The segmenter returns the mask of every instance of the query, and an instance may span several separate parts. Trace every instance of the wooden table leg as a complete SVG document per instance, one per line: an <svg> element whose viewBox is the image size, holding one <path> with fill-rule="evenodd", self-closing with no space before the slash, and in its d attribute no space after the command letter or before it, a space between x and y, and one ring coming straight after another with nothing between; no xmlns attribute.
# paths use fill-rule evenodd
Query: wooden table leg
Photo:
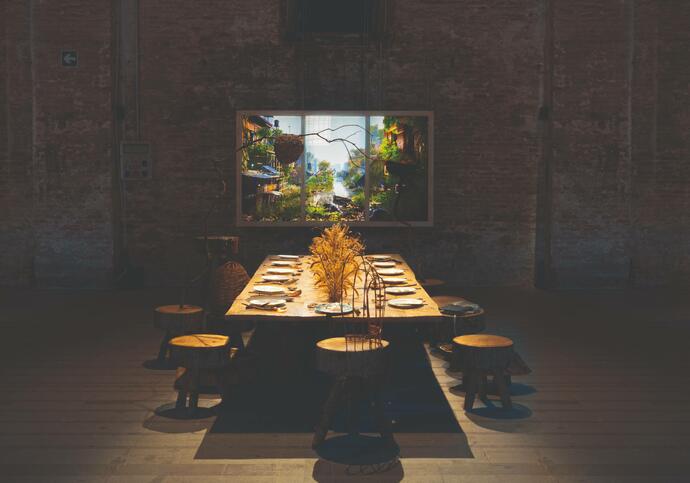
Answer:
<svg viewBox="0 0 690 483"><path fill-rule="evenodd" d="M344 379L338 379L333 385L323 409L322 417L315 431L311 447L315 449L323 443L330 427L330 423L337 407L338 401L344 391L346 380Z"/></svg>

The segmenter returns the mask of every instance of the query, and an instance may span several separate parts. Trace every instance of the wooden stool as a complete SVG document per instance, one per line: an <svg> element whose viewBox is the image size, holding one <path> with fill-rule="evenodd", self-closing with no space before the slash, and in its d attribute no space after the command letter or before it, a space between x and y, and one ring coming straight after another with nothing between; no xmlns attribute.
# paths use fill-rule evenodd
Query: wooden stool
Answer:
<svg viewBox="0 0 690 483"><path fill-rule="evenodd" d="M159 353L157 358L159 362L165 362L169 349L169 342L171 338L191 332L200 331L203 327L203 308L192 305L164 305L156 308L154 312L154 327L165 330L163 338L160 345Z"/></svg>
<svg viewBox="0 0 690 483"><path fill-rule="evenodd" d="M480 308L477 312L462 314L442 314L442 319L444 335L449 332L453 335L447 338L442 335L442 339L448 340L461 335L476 334L484 331L486 327L484 317L484 310ZM438 349L450 357L453 351L453 343L444 342L437 345ZM452 358L451 361L451 370L456 369L452 367ZM446 327L451 327L447 331Z"/></svg>
<svg viewBox="0 0 690 483"><path fill-rule="evenodd" d="M200 389L200 371L209 370L216 380L217 385L222 397L224 386L222 379L222 371L231 361L236 351L230 351L228 336L209 334L193 334L176 337L170 340L169 344L171 348L172 356L186 371L179 376L186 375L186 383L177 385L178 393L176 408L184 408L189 395L189 409L193 411L197 408Z"/></svg>
<svg viewBox="0 0 690 483"><path fill-rule="evenodd" d="M389 342L385 340L372 340L363 338L353 341L344 337L337 337L319 341L316 345L316 363L319 370L333 376L335 380L323 410L323 415L313 437L312 447L316 448L323 443L330 427L330 423L339 403L343 398L348 404L348 433L357 435L356 420L357 412L354 407L360 395L359 389L368 386L374 405L375 416L378 422L381 436L389 441L393 438L390 423L384 418L383 403L380 390L383 378L387 372L390 364Z"/></svg>
<svg viewBox="0 0 690 483"><path fill-rule="evenodd" d="M465 411L471 411L475 397L478 392L481 399L486 399L487 375L492 373L504 409L511 409L512 403L506 379L506 369L514 354L512 340L505 337L486 334L461 335L453 339L454 353L456 350L463 366L463 378L466 392L464 406Z"/></svg>
<svg viewBox="0 0 690 483"><path fill-rule="evenodd" d="M444 280L436 278L426 278L419 280L419 284L430 294L432 294L441 289L445 286L446 282Z"/></svg>

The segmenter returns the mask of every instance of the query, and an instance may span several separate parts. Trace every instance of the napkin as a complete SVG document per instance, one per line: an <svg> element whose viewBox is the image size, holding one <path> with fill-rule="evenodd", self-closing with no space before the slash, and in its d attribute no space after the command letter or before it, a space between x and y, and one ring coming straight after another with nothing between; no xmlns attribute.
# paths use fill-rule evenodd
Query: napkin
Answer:
<svg viewBox="0 0 690 483"><path fill-rule="evenodd" d="M445 314L452 315L463 315L472 313L477 312L481 309L479 305L466 300L462 300L444 306L440 308L440 311Z"/></svg>

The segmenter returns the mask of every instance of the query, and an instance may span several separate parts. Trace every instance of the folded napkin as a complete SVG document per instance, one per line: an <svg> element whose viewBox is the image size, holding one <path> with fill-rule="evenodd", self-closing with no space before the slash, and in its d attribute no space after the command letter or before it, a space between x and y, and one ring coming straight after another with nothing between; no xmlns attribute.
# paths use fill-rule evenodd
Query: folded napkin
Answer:
<svg viewBox="0 0 690 483"><path fill-rule="evenodd" d="M477 304L470 302L466 300L462 300L440 307L440 311L445 314L452 315L463 315L478 312L481 310L481 307Z"/></svg>

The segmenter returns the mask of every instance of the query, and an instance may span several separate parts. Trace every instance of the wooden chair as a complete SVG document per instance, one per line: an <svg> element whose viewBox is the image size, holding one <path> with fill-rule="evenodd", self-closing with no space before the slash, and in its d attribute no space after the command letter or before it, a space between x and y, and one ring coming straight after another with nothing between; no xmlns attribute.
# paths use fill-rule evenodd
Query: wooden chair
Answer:
<svg viewBox="0 0 690 483"><path fill-rule="evenodd" d="M319 341L316 345L316 365L319 370L333 377L334 381L331 391L325 404L320 422L317 427L312 442L312 447L317 448L324 442L339 402L346 401L348 408L348 433L358 434L356 406L364 393L370 395L369 399L373 401L374 412L381 436L385 439L392 440L391 425L385 417L381 389L390 365L390 343L381 338L383 328L382 324L386 301L385 294L385 285L372 266L363 260L364 270L364 287L362 297L363 304L362 311L367 320L364 332L346 333L345 337L335 337Z"/></svg>
<svg viewBox="0 0 690 483"><path fill-rule="evenodd" d="M191 411L197 410L198 399L202 384L202 375L211 375L219 393L223 396L226 385L223 378L224 371L236 357L238 351L229 347L229 337L223 335L207 334L192 334L172 338L169 343L173 357L181 367L178 371L175 384L178 393L176 408L180 409L186 407ZM187 397L189 402L187 406Z"/></svg>
<svg viewBox="0 0 690 483"><path fill-rule="evenodd" d="M468 411L472 410L476 394L485 401L487 386L487 375L492 374L504 409L510 409L512 405L508 384L506 378L507 374L506 370L514 355L513 340L501 336L485 334L461 335L453 339L454 351L460 359L463 369L463 377L465 384L465 395L464 410Z"/></svg>
<svg viewBox="0 0 690 483"><path fill-rule="evenodd" d="M161 342L157 360L161 363L166 362L169 352L169 342L172 338L193 332L199 332L203 327L204 312L202 308L194 305L167 305L157 307L154 311L154 326L165 331Z"/></svg>

